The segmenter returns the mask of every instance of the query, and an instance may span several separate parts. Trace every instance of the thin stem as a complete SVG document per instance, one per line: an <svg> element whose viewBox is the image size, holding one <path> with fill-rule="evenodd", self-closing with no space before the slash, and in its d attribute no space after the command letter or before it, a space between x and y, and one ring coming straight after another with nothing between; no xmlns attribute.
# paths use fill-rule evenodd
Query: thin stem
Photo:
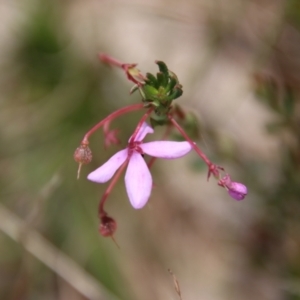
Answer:
<svg viewBox="0 0 300 300"><path fill-rule="evenodd" d="M123 69L128 77L126 78L139 86L141 85L141 82L140 81L144 82L146 78L146 77L142 75L138 69L134 69L137 65L138 64L123 63L108 55L104 54L99 54L99 57L101 61L110 65L118 67Z"/></svg>
<svg viewBox="0 0 300 300"><path fill-rule="evenodd" d="M112 234L111 238L114 243L117 247L119 249L121 249L119 245L113 235Z"/></svg>
<svg viewBox="0 0 300 300"><path fill-rule="evenodd" d="M129 144L134 142L137 135L141 127L145 121L152 112L154 109L153 107L149 109L148 110L143 116L140 120L129 142Z"/></svg>
<svg viewBox="0 0 300 300"><path fill-rule="evenodd" d="M118 180L122 172L128 164L129 158L127 158L125 162L120 167L107 188L100 201L98 210L100 218L106 215L106 213L104 209L104 205L108 197Z"/></svg>
<svg viewBox="0 0 300 300"><path fill-rule="evenodd" d="M87 132L84 137L81 143L83 145L87 145L89 144L88 140L91 135L100 128L107 122L109 121L110 122L116 118L124 114L131 112L131 111L140 110L144 108L144 104L140 103L139 104L135 104L124 107L112 113L108 116L98 123Z"/></svg>
<svg viewBox="0 0 300 300"><path fill-rule="evenodd" d="M212 163L208 158L201 150L197 145L197 144L192 141L192 140L186 133L183 129L176 121L171 115L167 115L169 119L172 123L182 135L190 144L203 161L205 162L208 167L207 181L210 177L212 173L213 174L215 178L219 179L220 177L220 175L219 170L224 171L224 168L223 168Z"/></svg>
<svg viewBox="0 0 300 300"><path fill-rule="evenodd" d="M79 180L80 176L81 169L82 167L82 163L79 163L77 173L77 180Z"/></svg>
<svg viewBox="0 0 300 300"><path fill-rule="evenodd" d="M212 164L212 163L207 157L201 150L197 145L197 144L192 141L192 140L186 133L183 129L170 114L168 117L168 118L181 134L190 144L196 152L207 165L209 167L214 164Z"/></svg>
<svg viewBox="0 0 300 300"><path fill-rule="evenodd" d="M123 64L123 63L106 54L102 53L100 53L99 56L99 58L102 62L112 65L122 68Z"/></svg>

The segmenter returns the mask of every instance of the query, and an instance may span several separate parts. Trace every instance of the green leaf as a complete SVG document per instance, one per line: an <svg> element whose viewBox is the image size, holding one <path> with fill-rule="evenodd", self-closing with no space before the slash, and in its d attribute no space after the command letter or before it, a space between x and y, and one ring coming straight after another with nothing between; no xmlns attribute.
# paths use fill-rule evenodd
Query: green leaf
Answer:
<svg viewBox="0 0 300 300"><path fill-rule="evenodd" d="M183 93L182 89L178 87L179 88L175 88L171 94L167 97L164 99L171 101L176 99L180 97Z"/></svg>
<svg viewBox="0 0 300 300"><path fill-rule="evenodd" d="M166 77L170 76L169 75L169 73L167 65L162 61L157 61L155 62L158 66L161 73L162 72L165 76Z"/></svg>
<svg viewBox="0 0 300 300"><path fill-rule="evenodd" d="M177 81L175 77L169 77L169 82L166 88L166 90L167 92L172 91L175 86L177 83Z"/></svg>
<svg viewBox="0 0 300 300"><path fill-rule="evenodd" d="M158 88L158 85L157 80L154 75L150 74L152 73L148 73L146 74L147 80L149 82L146 82L150 85L155 86L153 87Z"/></svg>
<svg viewBox="0 0 300 300"><path fill-rule="evenodd" d="M159 92L157 89L150 85L146 84L139 88L141 92L142 96L145 100L150 100L154 101L158 100L158 96Z"/></svg>
<svg viewBox="0 0 300 300"><path fill-rule="evenodd" d="M163 85L165 80L164 76L162 72L158 72L157 75L157 80L158 86L165 86Z"/></svg>

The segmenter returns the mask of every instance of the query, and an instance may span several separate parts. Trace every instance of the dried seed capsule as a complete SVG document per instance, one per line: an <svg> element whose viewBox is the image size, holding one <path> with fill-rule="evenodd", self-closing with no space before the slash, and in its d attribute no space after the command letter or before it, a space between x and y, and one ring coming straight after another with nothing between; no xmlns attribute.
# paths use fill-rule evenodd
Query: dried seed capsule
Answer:
<svg viewBox="0 0 300 300"><path fill-rule="evenodd" d="M105 216L101 217L101 222L99 226L99 231L102 236L107 237L112 237L115 232L117 228L117 224L115 220L112 218L108 216Z"/></svg>
<svg viewBox="0 0 300 300"><path fill-rule="evenodd" d="M92 160L92 153L90 149L87 145L81 145L75 150L74 155L74 160L80 164L87 164L91 162Z"/></svg>

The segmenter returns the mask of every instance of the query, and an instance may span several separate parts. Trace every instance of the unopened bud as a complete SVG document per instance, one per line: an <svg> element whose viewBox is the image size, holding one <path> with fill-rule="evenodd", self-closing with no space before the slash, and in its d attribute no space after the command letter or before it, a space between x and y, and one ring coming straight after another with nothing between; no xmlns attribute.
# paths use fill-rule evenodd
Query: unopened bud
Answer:
<svg viewBox="0 0 300 300"><path fill-rule="evenodd" d="M248 193L247 188L244 184L236 182L232 182L230 188L228 190L228 194L233 198L236 200L243 200L247 194Z"/></svg>
<svg viewBox="0 0 300 300"><path fill-rule="evenodd" d="M99 226L99 231L102 236L107 237L112 237L115 232L117 228L117 224L115 220L112 218L108 216L105 216L101 217L101 222Z"/></svg>
<svg viewBox="0 0 300 300"><path fill-rule="evenodd" d="M227 189L230 196L236 200L243 200L247 194L248 193L247 188L244 184L236 182L232 182L229 174L226 174L220 181L219 179L218 185L223 187Z"/></svg>

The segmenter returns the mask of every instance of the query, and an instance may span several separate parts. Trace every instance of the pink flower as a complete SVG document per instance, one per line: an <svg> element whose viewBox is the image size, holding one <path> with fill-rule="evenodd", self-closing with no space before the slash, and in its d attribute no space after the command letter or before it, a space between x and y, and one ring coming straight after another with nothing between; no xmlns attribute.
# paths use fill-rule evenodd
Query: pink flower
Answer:
<svg viewBox="0 0 300 300"><path fill-rule="evenodd" d="M247 194L247 188L244 184L236 182L232 182L229 174L226 174L219 182L218 184L223 187L227 189L230 196L236 200L243 200Z"/></svg>
<svg viewBox="0 0 300 300"><path fill-rule="evenodd" d="M181 157L187 154L192 149L191 145L187 142L161 141L156 141L145 143L142 142L146 135L154 132L152 128L144 122L133 141L129 141L127 148L118 152L110 158L107 162L88 175L88 179L94 182L100 183L104 183L110 180L118 169L128 160L128 164L125 179L125 184L128 196L132 206L136 209L142 208L147 202L150 196L152 187L152 177L147 165L142 155L147 154L158 158L173 159Z"/></svg>

